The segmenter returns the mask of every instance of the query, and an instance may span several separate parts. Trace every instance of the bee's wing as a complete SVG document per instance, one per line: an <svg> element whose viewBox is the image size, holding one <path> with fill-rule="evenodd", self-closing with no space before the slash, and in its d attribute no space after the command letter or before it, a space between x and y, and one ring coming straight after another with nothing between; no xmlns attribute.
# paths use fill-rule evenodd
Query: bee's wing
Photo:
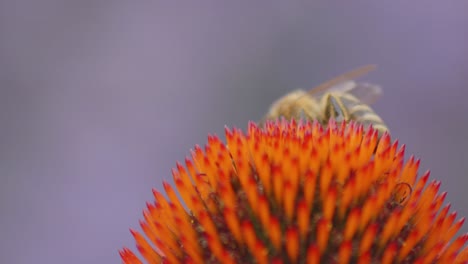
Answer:
<svg viewBox="0 0 468 264"><path fill-rule="evenodd" d="M332 92L334 91L341 92L345 92L350 94L354 96L358 99L363 103L368 104L373 104L382 96L383 92L381 86L369 83L352 81L347 81L342 83L341 83L329 88L328 92Z"/></svg>
<svg viewBox="0 0 468 264"><path fill-rule="evenodd" d="M352 80L361 76L375 69L377 67L374 65L366 65L350 71L336 77L313 88L308 91L310 95L317 95L328 91L333 87L337 86L341 86L341 84L345 83L350 80Z"/></svg>

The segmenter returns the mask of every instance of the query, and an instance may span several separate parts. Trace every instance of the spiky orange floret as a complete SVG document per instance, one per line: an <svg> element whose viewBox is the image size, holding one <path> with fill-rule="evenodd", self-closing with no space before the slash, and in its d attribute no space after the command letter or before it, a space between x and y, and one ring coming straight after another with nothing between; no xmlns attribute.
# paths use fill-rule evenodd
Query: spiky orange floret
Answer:
<svg viewBox="0 0 468 264"><path fill-rule="evenodd" d="M155 203L147 205L141 225L146 238L138 232L132 230L139 251L146 263L319 263L452 263L468 263L467 234L454 238L465 219L456 220L456 213L449 213L449 206L442 207L446 194L439 194L440 182L434 181L428 183L429 171L417 180L419 161L411 157L404 163L404 146L398 147L398 141L392 142L386 133L379 139L376 131L371 128L365 132L362 126L353 123L338 125L332 120L325 129L318 123L303 123L282 121L269 122L262 128L251 122L246 135L240 130L226 129L227 146L214 136L209 136L205 149L196 146L192 153L192 159L186 159L184 167L180 163L173 171L174 183L183 201L180 201L171 185L164 183L167 199L159 191L154 191ZM124 263L142 263L129 249L125 248L119 252Z"/></svg>

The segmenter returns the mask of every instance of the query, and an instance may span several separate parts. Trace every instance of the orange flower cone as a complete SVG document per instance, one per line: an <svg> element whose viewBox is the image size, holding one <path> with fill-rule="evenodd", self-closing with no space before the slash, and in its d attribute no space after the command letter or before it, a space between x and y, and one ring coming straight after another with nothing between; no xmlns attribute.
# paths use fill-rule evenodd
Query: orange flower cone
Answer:
<svg viewBox="0 0 468 264"><path fill-rule="evenodd" d="M168 198L154 189L155 203L148 203L141 226L143 234L132 229L142 260L126 247L119 253L126 264L140 263L468 263L468 234L455 237L465 220L457 218L457 214L450 211L450 205L444 206L445 193L439 193L440 181L429 181L429 171L417 178L419 161L411 157L404 162L404 146L399 147L397 141L392 142L387 133L379 139L376 131L371 128L366 131L356 123L338 124L331 120L326 129L316 122L299 123L282 121L267 123L263 129L251 122L246 134L239 130L226 130L227 145L211 135L205 148L195 147L191 159L186 159L185 166L179 164L173 171L175 186L181 199L171 185L165 183L164 188Z"/></svg>

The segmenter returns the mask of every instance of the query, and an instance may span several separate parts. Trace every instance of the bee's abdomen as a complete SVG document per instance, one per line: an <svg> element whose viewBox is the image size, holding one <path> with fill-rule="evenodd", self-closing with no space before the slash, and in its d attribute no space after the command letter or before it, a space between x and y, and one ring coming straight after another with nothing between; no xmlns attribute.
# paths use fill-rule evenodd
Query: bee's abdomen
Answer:
<svg viewBox="0 0 468 264"><path fill-rule="evenodd" d="M348 109L351 119L358 123L363 124L367 129L371 124L373 128L377 130L380 136L389 129L379 115L375 113L373 109L368 105L361 102L353 96L349 94L344 94L341 98L346 105L348 105Z"/></svg>

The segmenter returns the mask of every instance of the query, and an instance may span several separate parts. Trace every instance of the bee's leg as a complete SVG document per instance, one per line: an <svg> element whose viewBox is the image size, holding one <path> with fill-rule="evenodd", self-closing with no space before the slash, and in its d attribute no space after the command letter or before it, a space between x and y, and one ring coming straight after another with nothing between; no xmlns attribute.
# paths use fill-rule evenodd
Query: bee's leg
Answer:
<svg viewBox="0 0 468 264"><path fill-rule="evenodd" d="M333 118L335 121L339 123L349 121L349 113L340 98L332 94L326 94L325 97L324 116L327 121Z"/></svg>

